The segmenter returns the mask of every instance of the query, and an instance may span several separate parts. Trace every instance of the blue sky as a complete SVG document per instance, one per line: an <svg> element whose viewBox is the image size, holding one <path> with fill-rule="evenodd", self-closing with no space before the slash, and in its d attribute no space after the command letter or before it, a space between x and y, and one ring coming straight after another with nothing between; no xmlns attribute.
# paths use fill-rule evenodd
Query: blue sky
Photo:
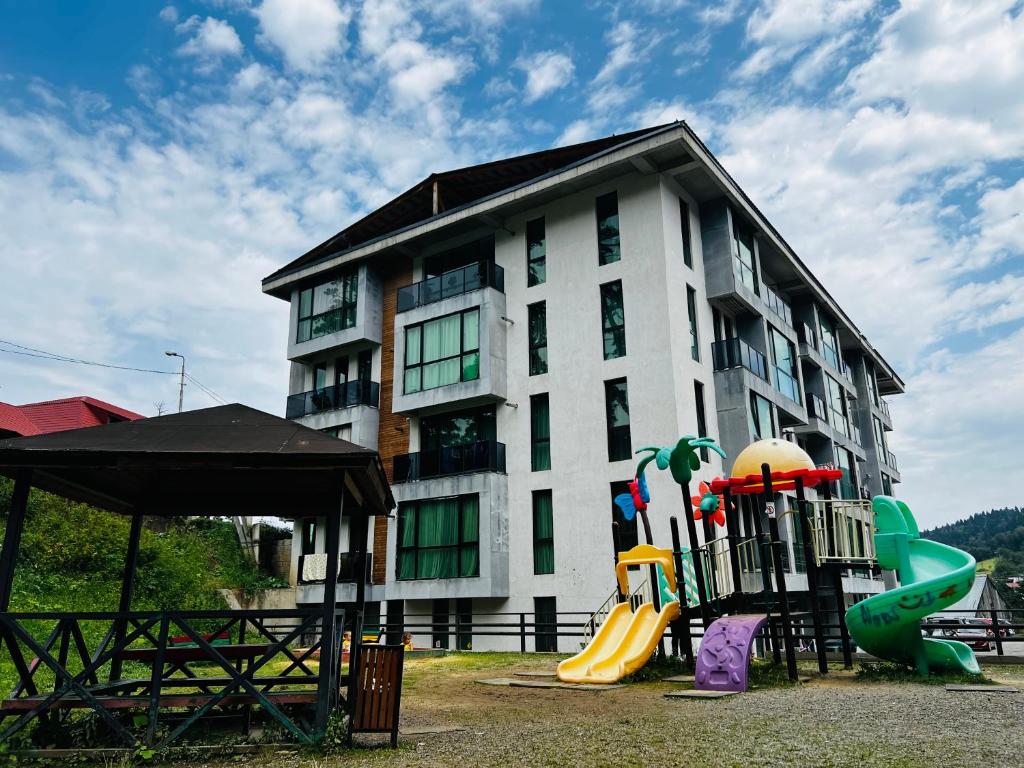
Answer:
<svg viewBox="0 0 1024 768"><path fill-rule="evenodd" d="M221 397L281 413L286 391L286 305L259 293L260 278L431 172L677 119L692 125L904 378L909 392L891 403L896 425L891 441L905 479L901 492L929 525L991 506L1021 503L1024 388L1024 14L1020 1L871 3L867 0L638 0L632 3L525 0L217 0L183 3L0 1L0 264L5 290L0 340L122 366L172 370L163 350L184 352L195 377ZM88 392L149 414L177 402L174 376L63 364L8 352L19 349L0 343L0 400L17 403ZM215 399L190 384L185 407L209 406Z"/></svg>

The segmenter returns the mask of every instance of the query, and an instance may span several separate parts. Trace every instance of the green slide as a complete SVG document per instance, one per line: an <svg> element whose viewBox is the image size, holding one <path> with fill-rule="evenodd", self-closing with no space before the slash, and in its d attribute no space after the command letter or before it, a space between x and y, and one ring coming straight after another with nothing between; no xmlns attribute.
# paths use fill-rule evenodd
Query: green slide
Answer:
<svg viewBox="0 0 1024 768"><path fill-rule="evenodd" d="M969 592L975 580L976 560L966 552L937 542L921 539L915 518L905 503L888 496L876 496L872 502L875 519L875 546L881 568L897 570L901 586L888 592L872 596L850 608L845 615L850 635L861 649L878 658L914 666L925 677L931 669L980 673L980 668L972 650L964 642L922 637L920 620L957 602Z"/></svg>

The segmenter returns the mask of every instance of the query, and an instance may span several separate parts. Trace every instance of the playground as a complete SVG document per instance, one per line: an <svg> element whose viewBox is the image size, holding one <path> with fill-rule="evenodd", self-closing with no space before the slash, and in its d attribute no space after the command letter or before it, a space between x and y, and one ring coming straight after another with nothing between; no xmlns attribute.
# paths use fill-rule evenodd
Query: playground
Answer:
<svg viewBox="0 0 1024 768"><path fill-rule="evenodd" d="M667 699L663 695L684 685L648 681L599 692L486 686L477 681L529 670L553 672L560 657L529 654L456 653L440 658L412 658L406 663L400 747L396 752L383 748L360 749L329 757L310 757L299 752L246 757L246 764L273 766L396 766L585 765L725 765L908 766L1018 764L1024 744L1019 727L1024 711L1024 695L954 693L939 685L864 682L833 664L829 680L816 679L814 662L800 662L800 672L813 677L810 683L772 687L714 701ZM996 682L1024 686L1024 668L1004 665L982 668ZM212 763L225 766L238 764L226 759Z"/></svg>

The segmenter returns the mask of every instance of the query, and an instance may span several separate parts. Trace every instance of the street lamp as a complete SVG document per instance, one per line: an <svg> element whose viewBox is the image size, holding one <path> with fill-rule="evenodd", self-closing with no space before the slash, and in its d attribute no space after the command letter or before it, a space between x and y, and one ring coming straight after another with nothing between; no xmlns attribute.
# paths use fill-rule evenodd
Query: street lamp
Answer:
<svg viewBox="0 0 1024 768"><path fill-rule="evenodd" d="M185 357L178 353L170 351L165 351L165 355L169 357L177 357L181 359L180 383L179 390L178 413L181 413L183 409L183 395L185 383Z"/></svg>

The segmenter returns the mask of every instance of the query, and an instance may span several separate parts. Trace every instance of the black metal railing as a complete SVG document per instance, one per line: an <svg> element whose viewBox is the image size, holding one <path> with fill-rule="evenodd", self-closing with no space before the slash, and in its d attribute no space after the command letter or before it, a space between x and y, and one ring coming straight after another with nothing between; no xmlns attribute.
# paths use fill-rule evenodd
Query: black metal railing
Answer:
<svg viewBox="0 0 1024 768"><path fill-rule="evenodd" d="M739 338L732 338L713 342L712 347L712 357L714 370L718 371L741 366L749 370L763 380L769 381L767 363L764 355Z"/></svg>
<svg viewBox="0 0 1024 768"><path fill-rule="evenodd" d="M397 483L446 476L485 471L496 472L506 472L505 444L494 441L479 441L462 445L446 447L395 456L393 460L393 482Z"/></svg>
<svg viewBox="0 0 1024 768"><path fill-rule="evenodd" d="M886 462L887 466L894 470L898 471L898 467L894 453L890 451L887 451Z"/></svg>
<svg viewBox="0 0 1024 768"><path fill-rule="evenodd" d="M363 380L355 380L344 383L287 396L286 418L293 419L325 411L362 405L378 407L380 386L378 382Z"/></svg>
<svg viewBox="0 0 1024 768"><path fill-rule="evenodd" d="M487 287L504 292L504 283L503 268L490 261L482 261L461 267L398 289L397 298L397 312L402 313L418 307Z"/></svg>
<svg viewBox="0 0 1024 768"><path fill-rule="evenodd" d="M337 579L337 583L357 583L357 571L355 553L341 552L339 556L339 567ZM325 578L306 573L307 558L326 558L326 553L316 553L309 555L300 555L298 565L298 583L303 584L317 584L324 583ZM365 553L364 581L369 582L372 574L373 553Z"/></svg>
<svg viewBox="0 0 1024 768"><path fill-rule="evenodd" d="M793 323L792 317L792 313L790 305L769 287L765 284L764 289L764 298L767 305L771 309L785 321L787 325L792 327Z"/></svg>

